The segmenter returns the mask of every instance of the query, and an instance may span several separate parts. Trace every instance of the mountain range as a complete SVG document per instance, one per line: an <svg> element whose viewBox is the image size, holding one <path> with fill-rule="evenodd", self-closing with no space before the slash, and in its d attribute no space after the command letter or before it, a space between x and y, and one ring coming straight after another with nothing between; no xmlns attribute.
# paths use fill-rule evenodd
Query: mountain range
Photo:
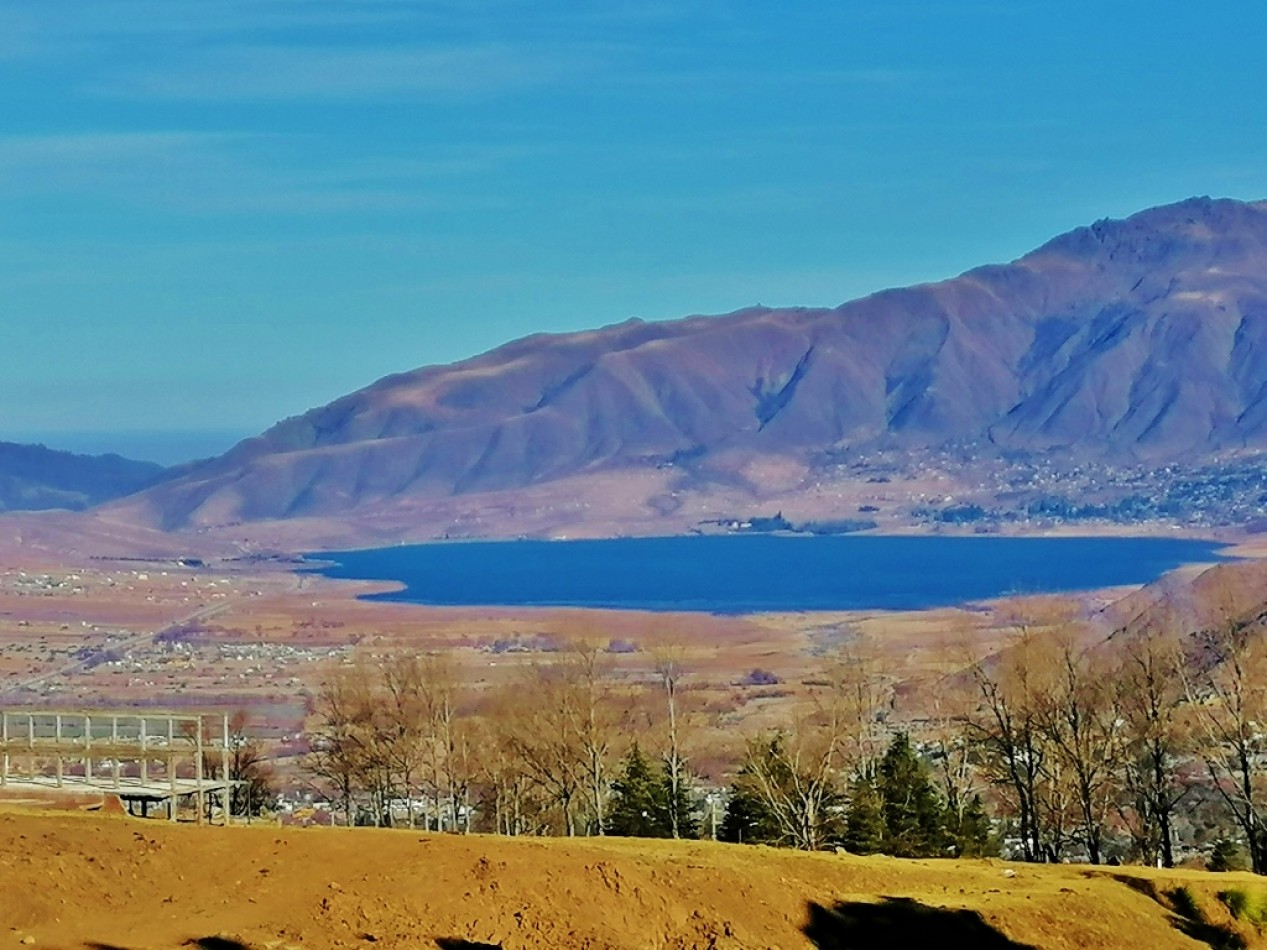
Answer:
<svg viewBox="0 0 1267 950"><path fill-rule="evenodd" d="M80 510L120 496L130 494L157 482L165 470L158 464L131 460L112 454L97 456L82 455L50 449L45 446L0 442L0 511L65 509Z"/></svg>
<svg viewBox="0 0 1267 950"><path fill-rule="evenodd" d="M104 509L106 515L160 528L299 537L325 543L465 535L653 533L779 509L817 520L853 517L861 509L883 517L971 495L987 471L1034 465L1103 472L1189 470L1267 450L1267 204L1198 198L1073 230L1008 264L981 267L949 280L879 293L832 308L749 308L732 314L656 323L633 321L586 332L526 337L464 362L403 372L277 425L220 456L173 471L168 479Z"/></svg>

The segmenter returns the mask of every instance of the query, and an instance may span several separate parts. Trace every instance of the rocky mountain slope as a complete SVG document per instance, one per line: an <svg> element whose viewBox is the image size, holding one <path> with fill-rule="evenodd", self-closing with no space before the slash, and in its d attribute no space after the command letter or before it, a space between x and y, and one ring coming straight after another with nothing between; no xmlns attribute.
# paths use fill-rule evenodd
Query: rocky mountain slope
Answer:
<svg viewBox="0 0 1267 950"><path fill-rule="evenodd" d="M620 518L662 519L687 508L693 516L750 501L807 499L835 479L843 462L876 452L919 454L951 447L970 460L1034 458L1118 465L1196 465L1221 454L1267 449L1267 205L1203 197L1074 230L1009 264L982 267L943 282L883 292L830 309L750 309L726 315L650 324L633 321L589 332L524 338L471 360L399 374L281 424L115 509L120 514L168 529L204 528L273 519L376 518L383 536L420 518L436 531L492 498L498 507L545 507L586 495L589 509L568 519L598 521L622 493ZM507 515L486 533L514 533L515 516ZM811 513L852 512L822 502ZM588 491L605 478L606 492Z"/></svg>
<svg viewBox="0 0 1267 950"><path fill-rule="evenodd" d="M129 460L117 455L87 456L49 449L43 446L0 442L0 511L65 509L78 510L138 491L155 483L165 469L158 464Z"/></svg>

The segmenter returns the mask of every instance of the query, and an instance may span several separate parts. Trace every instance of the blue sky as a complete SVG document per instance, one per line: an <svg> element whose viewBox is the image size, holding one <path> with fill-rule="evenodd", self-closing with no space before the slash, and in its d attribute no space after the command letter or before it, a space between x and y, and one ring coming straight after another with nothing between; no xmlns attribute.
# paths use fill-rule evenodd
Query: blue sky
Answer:
<svg viewBox="0 0 1267 950"><path fill-rule="evenodd" d="M1267 198L1267 16L1259 5L1120 2L732 2L443 0L0 0L0 315L6 371L0 375L0 438L40 438L50 444L160 456L154 433L183 433L171 456L209 450L396 371L463 358L524 334L765 305L833 305L884 287L947 277L980 263L1012 259L1067 228L1197 194Z"/></svg>

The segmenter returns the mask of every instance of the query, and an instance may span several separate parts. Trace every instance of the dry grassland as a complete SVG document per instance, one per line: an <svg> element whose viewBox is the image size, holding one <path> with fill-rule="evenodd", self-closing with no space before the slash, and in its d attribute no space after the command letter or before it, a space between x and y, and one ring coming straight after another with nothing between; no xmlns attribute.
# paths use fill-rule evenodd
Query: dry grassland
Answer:
<svg viewBox="0 0 1267 950"><path fill-rule="evenodd" d="M1233 919L1216 895L1227 888L1267 889L1251 875L1068 866L1024 866L995 861L923 861L802 853L735 845L616 839L560 840L444 836L374 829L206 828L80 814L50 815L0 810L0 944L69 948L317 948L634 948L1037 947L1075 950L1260 945L1258 931Z"/></svg>

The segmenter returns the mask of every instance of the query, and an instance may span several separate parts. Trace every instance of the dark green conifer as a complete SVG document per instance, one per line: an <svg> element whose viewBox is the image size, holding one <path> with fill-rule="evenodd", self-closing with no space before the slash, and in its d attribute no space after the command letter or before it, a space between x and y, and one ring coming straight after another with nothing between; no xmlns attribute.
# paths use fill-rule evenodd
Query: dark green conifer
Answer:
<svg viewBox="0 0 1267 950"><path fill-rule="evenodd" d="M923 762L918 758L905 733L897 733L880 764L877 777L877 788L882 802L885 836L882 849L885 853L903 857L920 857L941 856L948 853L945 809Z"/></svg>
<svg viewBox="0 0 1267 950"><path fill-rule="evenodd" d="M1223 872L1244 870L1246 866L1243 854L1237 843L1225 837L1219 839L1215 842L1210 856L1206 863L1207 870L1214 872Z"/></svg>
<svg viewBox="0 0 1267 950"><path fill-rule="evenodd" d="M718 839L724 841L749 844L765 843L770 844L777 843L780 837L777 824L761 796L742 777L732 786L725 813L718 830Z"/></svg>
<svg viewBox="0 0 1267 950"><path fill-rule="evenodd" d="M842 843L846 850L856 854L873 854L882 850L887 836L883 810L883 803L873 780L860 777L852 786Z"/></svg>
<svg viewBox="0 0 1267 950"><path fill-rule="evenodd" d="M608 833L621 836L642 837L668 837L667 815L660 797L661 782L656 778L636 742L624 760L620 778L613 783L613 794L605 825Z"/></svg>
<svg viewBox="0 0 1267 950"><path fill-rule="evenodd" d="M699 821L694 812L694 804L685 782L680 781L674 796L670 772L670 764L667 760L663 763L661 777L655 792L656 803L662 825L671 837L673 827L678 828L678 837L685 839L699 837ZM679 776L686 776L684 765L679 764Z"/></svg>
<svg viewBox="0 0 1267 950"><path fill-rule="evenodd" d="M983 804L979 795L974 795L967 803L961 816L956 817L948 815L948 829L956 856L979 857L992 856L998 853L997 841L993 837L989 820L985 813Z"/></svg>

